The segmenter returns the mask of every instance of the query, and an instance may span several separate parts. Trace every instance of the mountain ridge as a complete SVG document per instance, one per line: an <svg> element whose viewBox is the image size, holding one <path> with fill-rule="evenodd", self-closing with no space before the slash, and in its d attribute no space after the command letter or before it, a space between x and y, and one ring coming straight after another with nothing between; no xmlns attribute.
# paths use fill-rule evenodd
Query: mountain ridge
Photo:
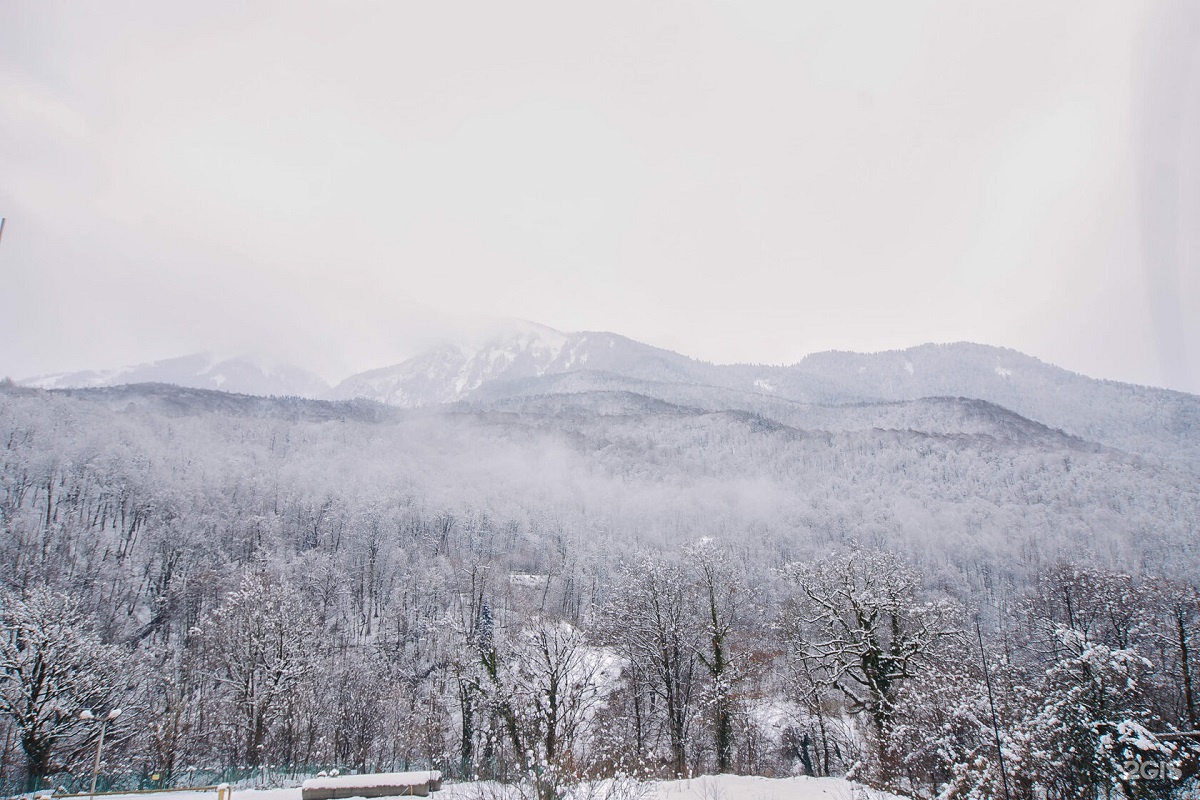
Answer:
<svg viewBox="0 0 1200 800"><path fill-rule="evenodd" d="M1134 387L1188 397L1197 396L1183 391L1090 376L1054 364L1009 347L965 341L923 343L904 348L868 352L838 349L817 351L789 364L749 362L718 363L707 361L649 344L613 332L597 331L562 332L537 323L515 320L519 325L497 328L490 334L477 333L439 342L404 360L357 372L331 384L303 366L257 358L243 354L221 355L206 351L119 367L43 373L14 381L19 385L50 389L121 385L125 383L164 383L253 394L338 399L357 379L382 376L410 365L428 360L434 354L458 351L493 357L497 346L506 346L514 339L555 338L562 343L553 350L556 357L569 342L574 356L581 345L607 341L610 350L619 343L624 350L634 349L677 365L685 365L699 372L753 372L769 374L792 372L812 376L829 374L831 365L839 361L853 361L861 365L901 362L911 364L914 355L972 350L981 355L1017 359L1025 364L1054 370L1061 374L1118 387ZM235 384L223 385L220 370L229 367L249 368L270 379L273 375L298 376L307 384L266 392ZM568 358L565 364L548 363L551 372L573 371L573 360ZM1010 377L1011 368L998 364L992 369L1001 377ZM185 380L162 380L158 375L171 372ZM578 359L580 368L594 356ZM205 380L188 380L190 372ZM865 394L879 394L871 388Z"/></svg>
<svg viewBox="0 0 1200 800"><path fill-rule="evenodd" d="M16 382L21 385L46 389L90 388L141 383L162 383L200 389L212 389L262 396L317 396L329 391L329 385L321 378L307 369L291 364L267 361L244 355L220 355L209 352L199 352L176 357L116 368L40 374Z"/></svg>
<svg viewBox="0 0 1200 800"><path fill-rule="evenodd" d="M293 396L343 401L359 398L408 409L463 403L480 409L533 396L626 391L671 404L713 411L745 411L802 428L819 407L957 397L981 400L1086 441L1164 459L1200 461L1200 397L1186 393L1086 377L1009 348L965 342L923 345L875 353L823 350L790 365L714 364L608 332L565 333L534 323L523 323L455 342L443 342L396 364L358 373L332 387L300 368L273 368L245 358L218 359L200 354L112 371L50 376L21 382L46 388L67 388L73 381L88 386L113 385L115 381L164 383L258 395Z"/></svg>

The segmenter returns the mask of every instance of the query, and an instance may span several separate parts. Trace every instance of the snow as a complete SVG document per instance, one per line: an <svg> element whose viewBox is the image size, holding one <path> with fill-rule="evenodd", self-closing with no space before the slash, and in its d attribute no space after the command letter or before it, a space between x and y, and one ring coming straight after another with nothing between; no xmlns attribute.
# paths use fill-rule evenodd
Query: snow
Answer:
<svg viewBox="0 0 1200 800"><path fill-rule="evenodd" d="M672 781L657 781L646 783L645 792L635 791L628 795L643 800L898 800L895 795L867 788L844 779L807 777L773 778L727 775L719 775ZM502 797L505 793L499 787L486 782L445 784L442 790L432 795L433 800L470 800L482 797ZM301 788L234 789L231 800L301 800ZM305 786L319 782L324 789L330 781L348 781L347 785L364 785L363 780L409 775L428 777L430 772L384 774L307 780ZM164 796L168 800L216 800L216 791L173 792ZM145 794L106 795L106 800L148 800ZM605 796L603 791L594 793L585 791L584 795ZM625 792L613 791L612 796L625 796Z"/></svg>
<svg viewBox="0 0 1200 800"><path fill-rule="evenodd" d="M1130 744L1138 750L1145 752L1156 752L1162 749L1162 745L1151 732L1133 720L1126 720L1118 723L1117 730L1119 740Z"/></svg>
<svg viewBox="0 0 1200 800"><path fill-rule="evenodd" d="M754 381L754 386L768 392L774 392L776 387L768 380L760 378Z"/></svg>
<svg viewBox="0 0 1200 800"><path fill-rule="evenodd" d="M237 800L301 800L301 790L298 786L293 788L255 789L242 789L234 788L231 796ZM216 800L217 794L215 789L207 791L174 791L160 794L166 800ZM147 798L154 797L154 793L105 794L106 800L147 800Z"/></svg>
<svg viewBox="0 0 1200 800"><path fill-rule="evenodd" d="M519 348L516 354L510 350L495 350L487 355L487 370L492 373L499 372L513 362L520 351Z"/></svg>
<svg viewBox="0 0 1200 800"><path fill-rule="evenodd" d="M98 370L90 370L71 373L66 372L40 375L25 379L20 381L21 385L47 390L74 387L91 388L114 385L125 382L122 378L132 371L135 367L123 367L114 369Z"/></svg>
<svg viewBox="0 0 1200 800"><path fill-rule="evenodd" d="M731 775L718 775L684 780L656 782L653 793L649 800L869 800L890 800L896 796L876 790L871 790L858 784L838 778L816 778L801 776L781 779Z"/></svg>
<svg viewBox="0 0 1200 800"><path fill-rule="evenodd" d="M904 366L906 372L910 375L914 375L914 364L910 361L905 361Z"/></svg>
<svg viewBox="0 0 1200 800"><path fill-rule="evenodd" d="M515 586L526 588L542 589L549 583L549 576L523 573L514 573L510 575L510 583Z"/></svg>
<svg viewBox="0 0 1200 800"><path fill-rule="evenodd" d="M1003 378L1009 378L1012 374L1012 370L999 366L995 366L994 370L997 375Z"/></svg>
<svg viewBox="0 0 1200 800"><path fill-rule="evenodd" d="M362 775L344 775L333 777L322 777L305 780L302 789L315 789L368 788L387 786L408 786L427 783L441 779L441 771L422 771L366 774Z"/></svg>

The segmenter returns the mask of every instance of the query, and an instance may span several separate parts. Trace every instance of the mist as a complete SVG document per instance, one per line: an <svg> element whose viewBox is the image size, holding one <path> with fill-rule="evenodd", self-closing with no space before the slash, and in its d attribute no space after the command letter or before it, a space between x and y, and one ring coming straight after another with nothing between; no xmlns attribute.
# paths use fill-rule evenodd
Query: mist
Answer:
<svg viewBox="0 0 1200 800"><path fill-rule="evenodd" d="M824 349L879 351L932 342L971 341L1011 347L1088 375L1196 392L1200 353L1195 214L1200 188L1192 142L1198 137L1196 19L1188 3L1014 3L971 11L949 2L828 8L821 5L708 3L686 8L620 3L585 10L534 2L500 10L477 4L333 9L312 3L252 7L218 2L191 9L130 1L103 7L10 5L0 12L0 211L8 220L1 248L0 373L17 378L48 372L112 367L204 351L254 354L311 368L327 380L394 363L484 317L525 318L563 331L608 330L712 362L790 363Z"/></svg>

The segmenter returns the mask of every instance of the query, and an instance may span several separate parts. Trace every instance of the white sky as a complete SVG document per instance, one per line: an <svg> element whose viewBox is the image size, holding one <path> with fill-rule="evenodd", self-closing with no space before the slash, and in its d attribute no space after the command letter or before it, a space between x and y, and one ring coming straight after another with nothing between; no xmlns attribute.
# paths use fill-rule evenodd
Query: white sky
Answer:
<svg viewBox="0 0 1200 800"><path fill-rule="evenodd" d="M1200 3L1169 1L840 2L308 3L0 0L0 215L9 218L0 245L0 376L117 365L203 350L246 350L295 361L330 378L396 361L434 333L477 315L522 317L564 330L609 330L708 360L785 363L822 349L883 350L933 341L968 340L1007 346L1094 376L1200 390Z"/></svg>

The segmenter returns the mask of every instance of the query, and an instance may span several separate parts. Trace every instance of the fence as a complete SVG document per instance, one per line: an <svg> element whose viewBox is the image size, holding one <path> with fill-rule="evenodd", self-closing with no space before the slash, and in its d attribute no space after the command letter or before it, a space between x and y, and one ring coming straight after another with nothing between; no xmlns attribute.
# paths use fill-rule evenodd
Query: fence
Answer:
<svg viewBox="0 0 1200 800"><path fill-rule="evenodd" d="M96 793L202 788L224 783L250 788L266 788L293 784L320 771L322 766L305 766L225 768L177 770L173 773L149 770L101 773L96 778ZM27 786L23 777L13 777L0 781L0 795L8 796L35 791L39 794L48 793L59 795L89 793L91 786L92 776L90 772L73 774L64 772L43 778L36 787Z"/></svg>
<svg viewBox="0 0 1200 800"><path fill-rule="evenodd" d="M275 766L185 769L172 772L150 770L101 772L96 778L96 793L125 792L208 788L220 784L229 784L237 788L272 788L298 785L302 781L334 766L329 764L304 764ZM0 777L0 797L11 797L23 793L52 794L56 795L87 794L91 787L92 775L90 771L85 773L59 773L43 778L37 786L28 786L22 776ZM380 767L378 771L403 771L435 768L424 764L405 763L392 768ZM352 770L343 769L343 774L352 774Z"/></svg>

